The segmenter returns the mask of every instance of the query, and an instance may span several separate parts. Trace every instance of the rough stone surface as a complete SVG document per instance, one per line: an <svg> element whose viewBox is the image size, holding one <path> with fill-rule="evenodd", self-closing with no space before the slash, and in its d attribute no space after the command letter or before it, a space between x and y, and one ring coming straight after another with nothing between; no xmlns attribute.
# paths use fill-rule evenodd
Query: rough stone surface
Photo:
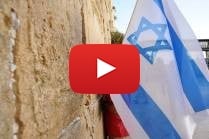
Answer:
<svg viewBox="0 0 209 139"><path fill-rule="evenodd" d="M110 43L110 36L112 9L111 0L29 0L0 0L0 92L0 138L9 139L13 138L30 139L103 139L103 134L102 115L99 103L100 96L90 95L77 95L73 93L68 84L68 54L70 47L76 44L85 43ZM13 20L14 16L17 20Z"/></svg>

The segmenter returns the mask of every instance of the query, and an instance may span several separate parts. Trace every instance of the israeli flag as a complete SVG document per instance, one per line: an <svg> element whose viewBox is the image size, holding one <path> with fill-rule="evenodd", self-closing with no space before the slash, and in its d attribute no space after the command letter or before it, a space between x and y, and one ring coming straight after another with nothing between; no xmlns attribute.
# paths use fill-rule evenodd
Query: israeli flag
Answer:
<svg viewBox="0 0 209 139"><path fill-rule="evenodd" d="M190 139L194 138L203 139L209 139L209 72L206 65L201 48L194 34L177 7L173 0L138 0L127 31L124 41L125 44L132 44L136 46L140 53L141 61L141 69L140 73L141 77L141 82L137 91L133 94L121 95L111 95L114 104L132 139Z"/></svg>

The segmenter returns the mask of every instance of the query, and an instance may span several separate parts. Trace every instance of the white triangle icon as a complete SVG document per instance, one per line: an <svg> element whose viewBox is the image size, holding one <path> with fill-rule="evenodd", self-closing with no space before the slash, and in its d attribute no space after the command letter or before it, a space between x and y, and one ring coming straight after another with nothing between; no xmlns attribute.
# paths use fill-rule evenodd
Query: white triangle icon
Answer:
<svg viewBox="0 0 209 139"><path fill-rule="evenodd" d="M99 78L107 74L116 69L115 67L105 62L100 59L97 59L97 78Z"/></svg>

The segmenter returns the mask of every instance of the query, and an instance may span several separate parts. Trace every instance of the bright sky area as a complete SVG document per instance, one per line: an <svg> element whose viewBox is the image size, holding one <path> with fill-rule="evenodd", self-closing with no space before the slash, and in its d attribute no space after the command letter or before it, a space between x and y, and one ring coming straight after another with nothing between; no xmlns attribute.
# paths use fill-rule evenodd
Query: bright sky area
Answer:
<svg viewBox="0 0 209 139"><path fill-rule="evenodd" d="M175 0L176 3L179 8L190 25L198 39L209 39L209 0ZM137 0L113 0L113 4L116 8L116 17L117 17L115 25L118 30L119 31L125 33L129 23L135 4Z"/></svg>

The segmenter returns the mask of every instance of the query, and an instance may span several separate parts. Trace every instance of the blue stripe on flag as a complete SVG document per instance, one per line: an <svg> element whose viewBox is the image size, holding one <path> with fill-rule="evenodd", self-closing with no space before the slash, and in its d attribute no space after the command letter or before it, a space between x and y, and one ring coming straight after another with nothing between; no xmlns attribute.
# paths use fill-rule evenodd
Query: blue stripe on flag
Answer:
<svg viewBox="0 0 209 139"><path fill-rule="evenodd" d="M195 112L197 112L208 109L209 107L209 83L206 78L203 74L200 69L192 58L189 56L187 51L182 42L178 36L170 23L167 18L163 8L162 0L154 0L160 8L162 11L167 21L168 26L173 47L176 59L179 72L184 92L185 93L187 98L192 106Z"/></svg>
<svg viewBox="0 0 209 139"><path fill-rule="evenodd" d="M122 95L123 98L133 114L144 130L151 139L180 139L180 137L170 122L164 114L142 87L139 87L139 88L135 93L126 95Z"/></svg>

